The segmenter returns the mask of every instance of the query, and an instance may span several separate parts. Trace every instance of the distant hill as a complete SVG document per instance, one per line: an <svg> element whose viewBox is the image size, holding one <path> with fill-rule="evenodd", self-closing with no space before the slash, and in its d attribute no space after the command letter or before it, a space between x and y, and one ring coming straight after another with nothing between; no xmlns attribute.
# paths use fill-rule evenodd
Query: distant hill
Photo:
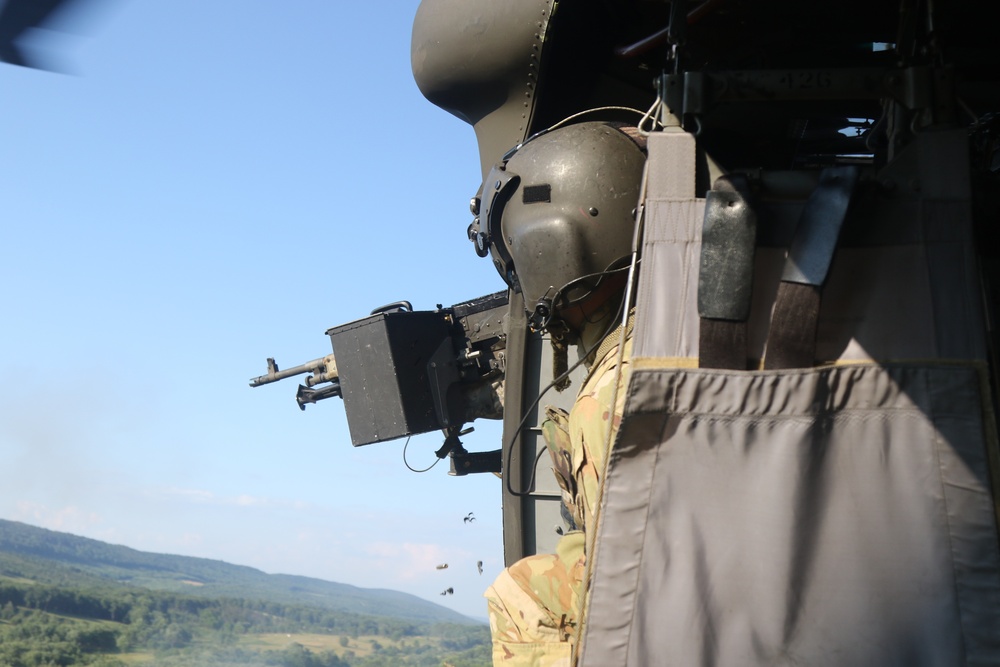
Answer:
<svg viewBox="0 0 1000 667"><path fill-rule="evenodd" d="M208 598L237 598L313 606L344 612L426 622L477 624L481 622L410 594L386 589L369 589L307 577L265 573L256 569L208 559L144 552L87 538L0 519L0 576L58 586L128 586Z"/></svg>

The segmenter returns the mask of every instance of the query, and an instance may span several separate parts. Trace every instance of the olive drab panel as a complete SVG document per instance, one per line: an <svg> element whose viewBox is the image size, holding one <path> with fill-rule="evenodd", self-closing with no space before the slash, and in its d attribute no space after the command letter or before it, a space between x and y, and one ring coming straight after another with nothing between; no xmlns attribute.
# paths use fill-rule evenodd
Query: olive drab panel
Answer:
<svg viewBox="0 0 1000 667"><path fill-rule="evenodd" d="M506 151L527 137L535 107L542 50L554 4L554 0L532 0L517 2L494 2L490 0L422 0L415 17L411 47L411 65L417 85L428 100L472 125L475 129L480 148L483 176Z"/></svg>
<svg viewBox="0 0 1000 667"><path fill-rule="evenodd" d="M859 182L821 295L813 367L766 370L771 311L798 218L819 175L760 174L758 186L770 192L755 203L758 225L752 304L747 327L747 370L698 368L700 324L697 293L704 200L694 197L695 138L679 133L653 135L648 143L650 172L632 375L624 417L608 466L579 664L588 667L660 665L738 667L775 664L906 666L1000 665L1000 561L994 488L996 448L976 260L973 252L965 131L921 133L883 169L866 173Z"/></svg>

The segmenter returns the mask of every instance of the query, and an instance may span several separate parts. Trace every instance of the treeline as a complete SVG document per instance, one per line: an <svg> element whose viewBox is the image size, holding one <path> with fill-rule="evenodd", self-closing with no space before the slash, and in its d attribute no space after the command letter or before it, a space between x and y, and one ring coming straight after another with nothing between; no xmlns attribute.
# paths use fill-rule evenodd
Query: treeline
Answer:
<svg viewBox="0 0 1000 667"><path fill-rule="evenodd" d="M0 583L0 619L4 618L3 613L19 607L51 613L126 624L132 629L168 627L173 624L192 625L209 630L240 634L251 632L292 632L315 631L355 636L364 635L384 636L395 639L422 634L430 627L398 619L362 615L298 605L290 605L259 600L199 598L168 593L130 589L88 590L32 584Z"/></svg>
<svg viewBox="0 0 1000 667"><path fill-rule="evenodd" d="M11 610L11 606L5 605L0 610L3 619L0 623L0 665L7 667L41 667L79 665L100 665L104 667L117 667L124 664L116 660L105 660L103 654L117 652L117 634L112 630L96 624L60 619L44 613L30 610Z"/></svg>
<svg viewBox="0 0 1000 667"><path fill-rule="evenodd" d="M199 598L137 589L85 589L5 582L0 583L0 665L7 667L41 667L79 665L119 666L112 654L137 651L154 651L168 659L173 654L175 662L157 660L157 665L226 665L225 655L233 654L232 664L299 667L374 667L378 665L440 665L441 651L448 651L450 665L488 665L488 631L484 626L434 625L256 600ZM380 637L395 643L414 637L404 650L397 645L378 646L375 655L338 657L334 652L315 654L302 647L255 653L251 661L247 655L235 655L241 635L264 633L302 633L307 632L355 637ZM215 657L194 659L190 655L211 644ZM435 638L433 644L415 639Z"/></svg>

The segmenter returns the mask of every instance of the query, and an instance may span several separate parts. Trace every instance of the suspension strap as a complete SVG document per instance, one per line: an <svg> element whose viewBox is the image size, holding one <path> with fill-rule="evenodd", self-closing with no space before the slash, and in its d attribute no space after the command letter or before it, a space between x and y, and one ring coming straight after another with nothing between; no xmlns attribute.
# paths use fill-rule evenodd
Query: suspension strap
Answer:
<svg viewBox="0 0 1000 667"><path fill-rule="evenodd" d="M855 165L827 167L821 171L818 185L807 201L800 217L785 263L774 306L764 358L764 369L806 368L815 365L816 333L821 301L821 290L828 273L852 196L859 178L859 169Z"/></svg>

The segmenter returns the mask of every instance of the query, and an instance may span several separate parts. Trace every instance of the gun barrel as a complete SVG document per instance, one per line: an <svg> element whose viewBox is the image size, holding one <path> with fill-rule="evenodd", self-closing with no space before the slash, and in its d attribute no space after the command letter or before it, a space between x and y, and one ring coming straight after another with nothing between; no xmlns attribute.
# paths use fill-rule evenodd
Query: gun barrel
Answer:
<svg viewBox="0 0 1000 667"><path fill-rule="evenodd" d="M267 358L268 373L250 380L250 387L256 387L274 382L290 377L307 373L313 373L318 371L331 378L336 378L336 366L333 354L284 370L279 370L273 358Z"/></svg>

